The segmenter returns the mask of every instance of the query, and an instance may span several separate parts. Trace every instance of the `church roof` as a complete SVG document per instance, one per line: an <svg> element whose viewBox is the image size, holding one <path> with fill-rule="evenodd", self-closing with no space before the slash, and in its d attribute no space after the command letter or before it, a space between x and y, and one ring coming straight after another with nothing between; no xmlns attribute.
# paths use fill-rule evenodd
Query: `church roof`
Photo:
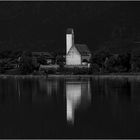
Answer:
<svg viewBox="0 0 140 140"><path fill-rule="evenodd" d="M91 53L86 44L75 44L75 46L81 55L84 55L91 54Z"/></svg>

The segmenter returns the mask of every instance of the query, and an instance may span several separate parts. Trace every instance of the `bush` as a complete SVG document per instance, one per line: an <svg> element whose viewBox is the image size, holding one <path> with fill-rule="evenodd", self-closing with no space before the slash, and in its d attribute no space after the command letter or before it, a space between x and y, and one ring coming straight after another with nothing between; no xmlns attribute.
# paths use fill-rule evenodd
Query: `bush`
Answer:
<svg viewBox="0 0 140 140"><path fill-rule="evenodd" d="M98 72L100 72L100 68L98 64L94 63L92 64L90 69L91 73Z"/></svg>
<svg viewBox="0 0 140 140"><path fill-rule="evenodd" d="M57 70L53 68L48 69L44 70L44 73L47 74L56 74Z"/></svg>
<svg viewBox="0 0 140 140"><path fill-rule="evenodd" d="M48 74L56 74L56 69L49 69L48 72Z"/></svg>
<svg viewBox="0 0 140 140"><path fill-rule="evenodd" d="M76 75L77 74L89 74L89 69L87 68L79 68L75 67L73 70L73 73L71 73Z"/></svg>

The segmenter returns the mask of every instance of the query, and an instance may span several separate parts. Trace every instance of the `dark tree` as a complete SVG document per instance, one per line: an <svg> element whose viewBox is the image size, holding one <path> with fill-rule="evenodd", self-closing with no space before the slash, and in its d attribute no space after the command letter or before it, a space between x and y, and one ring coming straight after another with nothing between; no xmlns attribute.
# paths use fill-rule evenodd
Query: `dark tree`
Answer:
<svg viewBox="0 0 140 140"><path fill-rule="evenodd" d="M63 55L58 55L56 58L56 63L59 65L60 69L58 70L63 71L64 70L65 58L64 59Z"/></svg>
<svg viewBox="0 0 140 140"><path fill-rule="evenodd" d="M19 65L19 69L22 75L23 74L29 74L33 72L33 68L34 68L32 61L32 57L31 52L23 52L23 53L20 59Z"/></svg>
<svg viewBox="0 0 140 140"><path fill-rule="evenodd" d="M38 63L44 65L46 64L46 59L42 54L37 60Z"/></svg>
<svg viewBox="0 0 140 140"><path fill-rule="evenodd" d="M108 49L104 48L102 49L101 49L94 53L91 61L91 65L95 65L99 67L98 69L101 71L105 68L104 64L107 57L109 58L111 55L110 51Z"/></svg>
<svg viewBox="0 0 140 140"><path fill-rule="evenodd" d="M121 65L126 68L126 72L129 72L131 68L131 54L129 53L127 53L123 55L120 55L120 65Z"/></svg>
<svg viewBox="0 0 140 140"><path fill-rule="evenodd" d="M3 73L1 74L5 73L5 69L6 63L3 59L1 62L0 60L0 73Z"/></svg>

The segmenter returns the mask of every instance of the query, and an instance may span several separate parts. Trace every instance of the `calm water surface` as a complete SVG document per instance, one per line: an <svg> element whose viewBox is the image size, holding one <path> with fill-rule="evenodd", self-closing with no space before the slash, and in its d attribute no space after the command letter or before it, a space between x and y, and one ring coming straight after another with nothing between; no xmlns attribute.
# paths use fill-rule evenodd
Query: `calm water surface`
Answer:
<svg viewBox="0 0 140 140"><path fill-rule="evenodd" d="M116 78L115 79L103 78L104 79L97 78L69 79L59 78L55 79L55 78L50 79L42 78L1 78L0 81L0 138L140 138L140 80L138 79L124 78L120 79Z"/></svg>

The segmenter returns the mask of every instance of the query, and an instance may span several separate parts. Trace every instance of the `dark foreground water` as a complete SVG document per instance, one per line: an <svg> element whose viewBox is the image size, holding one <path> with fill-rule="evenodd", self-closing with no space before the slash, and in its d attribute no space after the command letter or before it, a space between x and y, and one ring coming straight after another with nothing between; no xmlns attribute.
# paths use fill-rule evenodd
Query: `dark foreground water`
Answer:
<svg viewBox="0 0 140 140"><path fill-rule="evenodd" d="M72 79L55 78L51 79L41 78L1 78L0 81L0 138L140 138L140 80L138 79L124 78L120 79L116 78L108 78L102 79L98 78Z"/></svg>

